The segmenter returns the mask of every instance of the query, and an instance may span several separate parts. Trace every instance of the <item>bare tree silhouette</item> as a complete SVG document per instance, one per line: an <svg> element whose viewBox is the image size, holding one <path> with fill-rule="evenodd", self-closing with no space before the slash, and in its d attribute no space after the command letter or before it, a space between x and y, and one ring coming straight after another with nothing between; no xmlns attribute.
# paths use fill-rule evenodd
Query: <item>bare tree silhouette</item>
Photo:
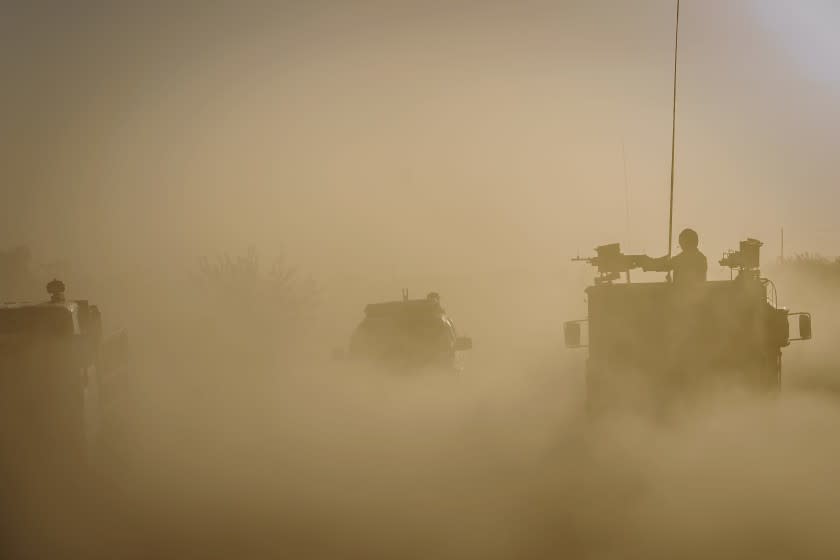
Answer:
<svg viewBox="0 0 840 560"><path fill-rule="evenodd" d="M228 354L224 359L245 360L254 365L262 364L265 360L292 353L295 343L318 308L321 300L319 287L311 277L301 277L295 268L288 265L283 257L276 257L264 268L255 249L250 248L245 255L236 256L222 255L212 260L205 257L200 260L197 277L202 305L211 306L217 319L209 329L219 352L222 348Z"/></svg>

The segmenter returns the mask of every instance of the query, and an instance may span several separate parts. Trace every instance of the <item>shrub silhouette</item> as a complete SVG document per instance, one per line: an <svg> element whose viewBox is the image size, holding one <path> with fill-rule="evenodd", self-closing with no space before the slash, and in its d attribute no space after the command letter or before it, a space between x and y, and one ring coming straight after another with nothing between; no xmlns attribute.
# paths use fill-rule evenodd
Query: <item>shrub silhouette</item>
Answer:
<svg viewBox="0 0 840 560"><path fill-rule="evenodd" d="M779 262L772 270L773 274L782 277L790 277L795 278L800 282L809 283L826 286L832 286L840 284L840 258L829 258L816 253L805 252Z"/></svg>

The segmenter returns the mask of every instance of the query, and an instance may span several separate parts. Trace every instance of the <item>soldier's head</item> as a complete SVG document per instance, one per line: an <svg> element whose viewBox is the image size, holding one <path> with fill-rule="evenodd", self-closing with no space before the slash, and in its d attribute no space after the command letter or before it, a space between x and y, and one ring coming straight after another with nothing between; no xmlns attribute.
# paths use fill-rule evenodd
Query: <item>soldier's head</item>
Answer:
<svg viewBox="0 0 840 560"><path fill-rule="evenodd" d="M680 246L682 250L693 250L698 248L699 242L698 234L692 229L686 228L679 234L678 241Z"/></svg>

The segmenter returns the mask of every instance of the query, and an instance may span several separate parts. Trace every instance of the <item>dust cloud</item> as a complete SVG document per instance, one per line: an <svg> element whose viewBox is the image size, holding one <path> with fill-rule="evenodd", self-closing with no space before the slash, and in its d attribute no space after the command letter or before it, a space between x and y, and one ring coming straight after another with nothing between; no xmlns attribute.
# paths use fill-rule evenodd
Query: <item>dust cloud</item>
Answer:
<svg viewBox="0 0 840 560"><path fill-rule="evenodd" d="M580 303L558 301L554 281L486 282L486 300L476 300L477 310L446 305L465 331L481 335L461 374L405 376L332 362L328 351L345 340L322 335L333 322L348 332L361 313L334 313L341 304L325 295L313 313L296 313L278 322L268 294L251 308L243 297L227 300L189 280L145 291L129 319L137 362L126 455L113 472L102 473L89 490L96 499L92 525L75 523L69 539L66 518L38 520L51 542L107 556L365 558L536 558L562 556L585 558L832 557L840 547L833 524L840 501L833 485L840 411L832 390L806 381L831 379L824 369L813 375L797 354L786 364L785 391L776 399L731 390L685 406L664 419L628 414L592 422L584 413L583 356L559 348L559 326L539 319L540 302L571 311ZM499 299L507 290L520 294L518 312Z"/></svg>
<svg viewBox="0 0 840 560"><path fill-rule="evenodd" d="M0 139L5 189L0 232L8 247L30 247L27 273L3 280L2 299L36 299L45 280L61 275L70 295L98 303L108 332L127 329L133 352L133 376L121 457L66 499L33 476L29 495L12 488L2 521L8 550L20 556L116 557L463 558L820 558L840 555L840 538L833 526L840 506L834 465L840 458L835 306L837 286L782 265L765 269L777 281L783 306L815 312L815 341L785 349L784 392L775 399L730 390L687 405L664 420L628 414L593 422L584 414L584 354L562 348L562 322L585 315L583 292L592 271L568 258L602 243L621 241L626 252L666 252L672 14L663 3L591 2L454 3L312 2L234 9L221 3L200 11L94 7L81 12L20 6L11 9L2 61L10 79L1 110L9 132ZM789 225L789 251L831 251L837 241L827 203L833 161L803 139L832 144L833 92L806 85L753 101L753 91L799 74L771 55L735 48L747 41L773 45L773 35L754 24L752 11L712 2L686 10L686 82L681 98L677 225L696 227L710 260L748 234L764 239L770 266L780 221ZM437 290L460 331L476 341L459 375L399 376L331 361L332 348L344 346L366 303L398 298L402 288L417 296ZM808 99L779 130L767 131L765 122L790 113L789 98ZM790 183L814 185L808 197L792 201ZM719 45L709 45L704 26L714 26Z"/></svg>

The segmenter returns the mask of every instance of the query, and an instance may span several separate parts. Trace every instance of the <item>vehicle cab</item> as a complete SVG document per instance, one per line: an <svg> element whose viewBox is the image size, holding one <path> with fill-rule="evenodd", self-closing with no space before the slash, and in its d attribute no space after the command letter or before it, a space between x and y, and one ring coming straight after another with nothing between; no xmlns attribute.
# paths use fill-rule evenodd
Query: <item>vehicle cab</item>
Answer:
<svg viewBox="0 0 840 560"><path fill-rule="evenodd" d="M438 295L433 293L423 299L409 299L405 293L402 300L370 304L364 308L364 317L353 332L346 357L355 362L366 362L404 370L420 369L429 367L456 371L460 370L456 353L471 349L473 341L467 337L459 336L454 323L442 307Z"/></svg>

